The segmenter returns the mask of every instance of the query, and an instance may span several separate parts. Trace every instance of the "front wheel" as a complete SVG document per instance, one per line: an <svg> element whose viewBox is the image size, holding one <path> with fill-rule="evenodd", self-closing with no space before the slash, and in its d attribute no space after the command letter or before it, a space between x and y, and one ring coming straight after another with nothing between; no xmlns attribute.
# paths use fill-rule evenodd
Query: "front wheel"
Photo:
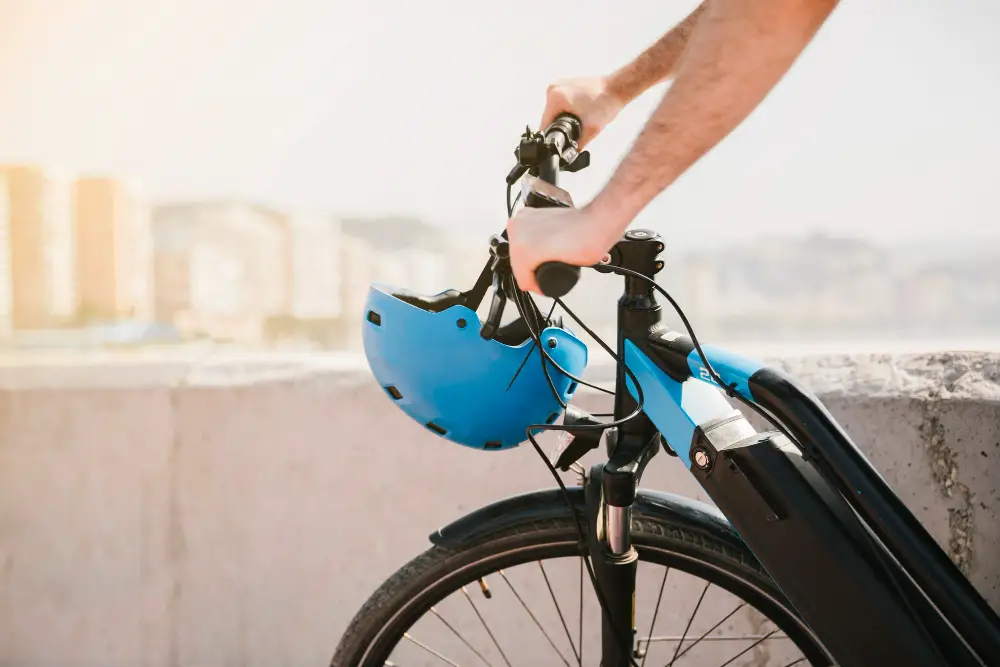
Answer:
<svg viewBox="0 0 1000 667"><path fill-rule="evenodd" d="M540 665L600 665L600 608L584 565L577 525L569 513L559 517L508 521L498 530L479 535L458 545L435 545L391 576L369 599L349 625L332 660L332 667L436 666L529 667ZM638 512L632 518L632 540L640 556L635 598L634 662L643 665L756 666L831 665L831 659L745 546L670 515Z"/></svg>

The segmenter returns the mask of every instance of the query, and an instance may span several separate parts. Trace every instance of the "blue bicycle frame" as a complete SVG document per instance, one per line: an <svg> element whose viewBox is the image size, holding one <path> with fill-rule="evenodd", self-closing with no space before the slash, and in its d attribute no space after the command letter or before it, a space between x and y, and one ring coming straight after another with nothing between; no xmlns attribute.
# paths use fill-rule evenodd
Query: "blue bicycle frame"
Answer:
<svg viewBox="0 0 1000 667"><path fill-rule="evenodd" d="M706 346L701 350L727 390L721 391L690 337L664 328L651 279L663 264L656 259L664 246L661 238L649 230L632 230L613 248L609 267L626 268L625 291L619 303L618 371L614 418L621 419L641 407L640 417L623 423L614 434L609 461L592 469L587 493L600 498L604 509L604 543L591 547L598 582L609 603L605 623L605 667L630 664L615 629L629 627L635 571L628 558L628 512L642 468L663 441L690 470L835 659L842 666L1000 665L1000 619L894 493L817 399L785 374L716 347ZM759 434L726 397L725 393L756 407L780 428Z"/></svg>

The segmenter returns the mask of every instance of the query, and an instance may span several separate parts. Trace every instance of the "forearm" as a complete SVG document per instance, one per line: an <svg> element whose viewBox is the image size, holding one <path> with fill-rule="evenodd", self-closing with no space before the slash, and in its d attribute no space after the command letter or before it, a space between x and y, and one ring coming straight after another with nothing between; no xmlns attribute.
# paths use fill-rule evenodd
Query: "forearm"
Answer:
<svg viewBox="0 0 1000 667"><path fill-rule="evenodd" d="M608 184L589 205L607 225L606 231L611 244L645 206L736 127L761 101L791 66L835 6L838 0L711 0L690 39L678 68L675 80Z"/></svg>
<svg viewBox="0 0 1000 667"><path fill-rule="evenodd" d="M695 10L631 62L613 73L609 77L609 90L625 104L629 103L653 86L664 81L669 80L674 73L690 37L706 7L710 0L704 0Z"/></svg>

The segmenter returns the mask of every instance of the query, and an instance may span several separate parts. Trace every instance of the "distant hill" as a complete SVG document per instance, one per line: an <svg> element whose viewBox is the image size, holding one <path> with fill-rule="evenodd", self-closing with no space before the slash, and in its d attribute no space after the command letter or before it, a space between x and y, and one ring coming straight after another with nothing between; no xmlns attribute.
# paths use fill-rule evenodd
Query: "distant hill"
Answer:
<svg viewBox="0 0 1000 667"><path fill-rule="evenodd" d="M341 218L343 232L348 235L366 240L375 247L393 250L409 248L440 249L449 235L445 230L429 224L418 218L404 217L353 217Z"/></svg>

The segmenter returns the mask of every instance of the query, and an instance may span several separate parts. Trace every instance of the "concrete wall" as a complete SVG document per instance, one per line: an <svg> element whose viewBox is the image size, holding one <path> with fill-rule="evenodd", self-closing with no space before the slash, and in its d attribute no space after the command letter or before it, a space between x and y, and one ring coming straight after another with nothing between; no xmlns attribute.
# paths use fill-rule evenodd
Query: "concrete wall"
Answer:
<svg viewBox="0 0 1000 667"><path fill-rule="evenodd" d="M365 371L320 362L297 364L168 364L110 368L15 368L0 370L0 665L325 665L346 624L374 587L427 544L426 534L460 514L508 494L551 485L552 480L529 446L502 453L473 451L440 440L394 409ZM816 390L900 495L962 566L994 607L1000 609L1000 384L1000 356L956 355L935 357L839 357L779 362ZM677 461L663 456L650 466L643 485L704 497ZM601 395L587 394L579 402L592 409L606 403Z"/></svg>

